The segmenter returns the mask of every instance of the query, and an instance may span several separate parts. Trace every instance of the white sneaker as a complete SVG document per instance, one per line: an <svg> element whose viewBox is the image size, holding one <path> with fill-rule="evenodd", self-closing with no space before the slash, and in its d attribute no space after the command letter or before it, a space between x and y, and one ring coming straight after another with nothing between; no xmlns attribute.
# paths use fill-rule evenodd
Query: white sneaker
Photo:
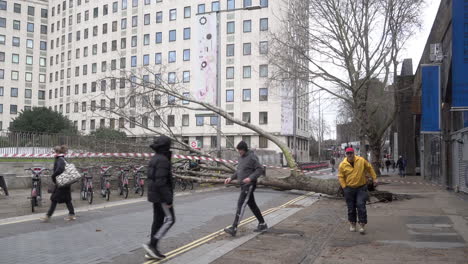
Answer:
<svg viewBox="0 0 468 264"><path fill-rule="evenodd" d="M64 218L64 220L69 221L76 220L76 216L74 215L68 215L68 216Z"/></svg>
<svg viewBox="0 0 468 264"><path fill-rule="evenodd" d="M46 223L50 221L50 217L46 215L42 217L40 217L40 221L44 223Z"/></svg>
<svg viewBox="0 0 468 264"><path fill-rule="evenodd" d="M350 229L350 232L356 232L356 224L351 224L350 227L349 231Z"/></svg>
<svg viewBox="0 0 468 264"><path fill-rule="evenodd" d="M359 233L364 234L365 233L365 229L364 228L365 224L359 224Z"/></svg>

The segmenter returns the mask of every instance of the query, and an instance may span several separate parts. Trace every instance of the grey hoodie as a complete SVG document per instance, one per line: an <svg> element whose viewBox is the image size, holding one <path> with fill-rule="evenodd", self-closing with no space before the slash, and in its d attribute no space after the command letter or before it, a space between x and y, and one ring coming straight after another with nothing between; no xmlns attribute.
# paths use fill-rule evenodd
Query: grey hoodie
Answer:
<svg viewBox="0 0 468 264"><path fill-rule="evenodd" d="M231 176L232 181L233 180L237 179L241 185L245 184L242 181L246 178L250 178L252 182L256 182L259 176L261 176L263 172L263 166L259 162L258 157L249 149L244 156L240 156L239 158L236 172Z"/></svg>

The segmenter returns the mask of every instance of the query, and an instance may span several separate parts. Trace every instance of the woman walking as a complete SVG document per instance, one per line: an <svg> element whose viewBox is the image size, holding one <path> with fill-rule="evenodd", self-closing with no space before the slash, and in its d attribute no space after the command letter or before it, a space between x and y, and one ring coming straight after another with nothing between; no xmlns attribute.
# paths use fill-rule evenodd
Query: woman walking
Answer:
<svg viewBox="0 0 468 264"><path fill-rule="evenodd" d="M64 219L67 221L74 220L76 219L72 203L71 192L71 187L70 185L58 187L56 183L56 177L63 173L65 170L65 165L66 165L64 157L68 149L66 145L53 147L56 154L53 171L51 177L54 184L54 189L50 199L51 199L51 204L49 210L45 216L40 218L44 222L48 222L53 214L55 210L58 203L65 203L69 211L69 215Z"/></svg>

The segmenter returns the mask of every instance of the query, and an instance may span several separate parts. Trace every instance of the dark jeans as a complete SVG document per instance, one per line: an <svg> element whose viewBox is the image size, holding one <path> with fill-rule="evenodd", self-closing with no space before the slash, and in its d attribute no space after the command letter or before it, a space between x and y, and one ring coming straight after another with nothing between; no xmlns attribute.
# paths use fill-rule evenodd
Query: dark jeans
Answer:
<svg viewBox="0 0 468 264"><path fill-rule="evenodd" d="M399 168L399 173L400 177L405 177L405 169L401 168Z"/></svg>
<svg viewBox="0 0 468 264"><path fill-rule="evenodd" d="M150 243L154 246L157 246L157 242L164 237L164 236L168 231L175 223L175 215L173 205L169 209L169 205L165 203L153 203L153 220L150 237L151 239Z"/></svg>
<svg viewBox="0 0 468 264"><path fill-rule="evenodd" d="M239 196L236 214L233 224L233 227L237 227L239 223L239 222L242 218L245 210L246 205L248 205L251 210L259 222L259 223L263 223L265 222L260 210L255 202L254 193L257 184L253 183L252 184L246 185L241 185L241 191Z"/></svg>
<svg viewBox="0 0 468 264"><path fill-rule="evenodd" d="M367 185L363 185L363 186L355 188L348 187L344 188L344 196L346 200L348 211L348 221L352 223L357 223L357 215L359 219L359 223L367 224L367 219L366 202L368 198Z"/></svg>
<svg viewBox="0 0 468 264"><path fill-rule="evenodd" d="M58 202L52 201L48 212L47 211L47 216L51 217L56 209L57 203ZM71 201L67 201L69 202L66 202L67 209L69 210L69 215L74 215L74 208Z"/></svg>

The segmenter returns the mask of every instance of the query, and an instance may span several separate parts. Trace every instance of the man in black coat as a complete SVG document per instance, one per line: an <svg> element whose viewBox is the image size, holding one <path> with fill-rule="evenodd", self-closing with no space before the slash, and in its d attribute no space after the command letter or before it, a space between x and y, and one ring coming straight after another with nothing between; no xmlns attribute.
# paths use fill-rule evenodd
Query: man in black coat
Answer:
<svg viewBox="0 0 468 264"><path fill-rule="evenodd" d="M164 259L165 255L161 254L158 249L158 243L172 226L175 222L175 217L173 205L173 197L171 163L171 151L170 153L171 139L168 137L163 135L155 139L154 143L150 146L156 153L151 160L149 164L148 175L148 201L153 203L153 221L150 236L150 241L148 244L144 244L143 247L151 258Z"/></svg>
<svg viewBox="0 0 468 264"><path fill-rule="evenodd" d="M66 162L64 157L68 150L67 146L63 145L61 146L57 146L54 148L56 155L53 169L53 173L51 177L54 184L54 189L50 199L51 203L49 210L45 216L40 218L44 222L48 222L55 210L58 203L65 203L69 211L69 215L64 219L67 221L74 220L76 219L72 203L71 190L71 186L69 185L59 187L56 183L56 178L65 171Z"/></svg>
<svg viewBox="0 0 468 264"><path fill-rule="evenodd" d="M229 178L225 179L225 184L229 184L232 180L237 179L241 189L241 192L239 196L235 218L232 226L223 230L234 237L236 234L238 225L243 216L247 204L256 217L259 223L257 227L254 231L259 232L266 230L268 228L260 210L255 202L254 193L257 183L257 178L263 174L263 166L259 163L258 158L253 152L248 149L248 145L244 141L240 141L236 148L240 156L239 158L236 172Z"/></svg>

